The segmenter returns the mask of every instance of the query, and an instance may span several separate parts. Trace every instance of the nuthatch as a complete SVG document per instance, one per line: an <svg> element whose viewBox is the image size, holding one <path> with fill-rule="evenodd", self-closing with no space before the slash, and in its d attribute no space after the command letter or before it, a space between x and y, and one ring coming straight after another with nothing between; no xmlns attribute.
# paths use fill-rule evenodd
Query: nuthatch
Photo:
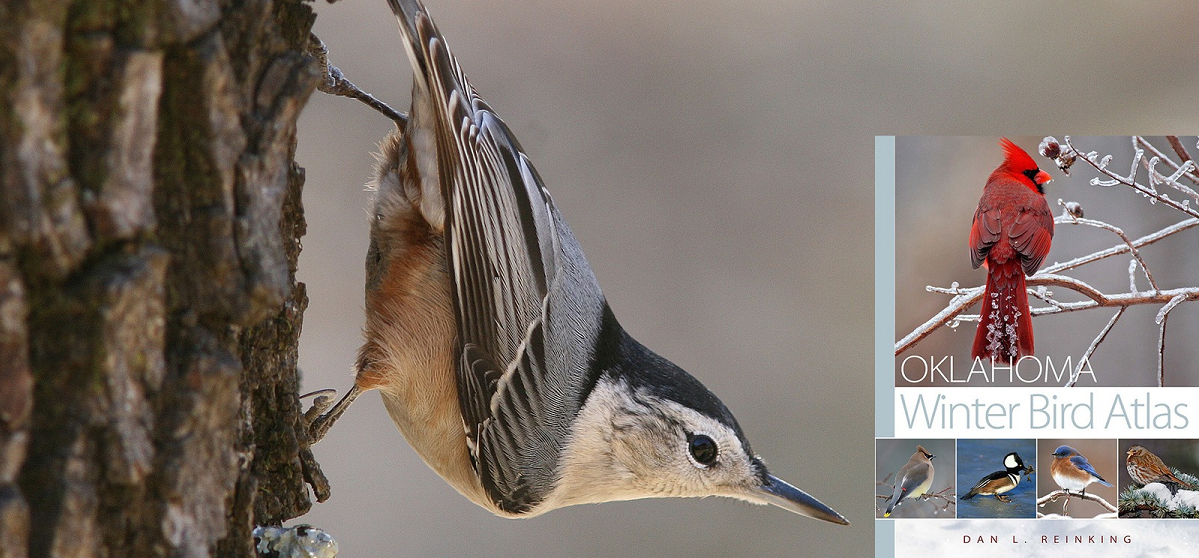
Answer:
<svg viewBox="0 0 1199 558"><path fill-rule="evenodd" d="M366 390L378 389L392 420L425 462L466 498L503 517L532 517L563 506L640 498L726 496L782 508L825 521L848 524L841 515L808 494L769 474L726 406L696 379L631 338L615 319L578 244L512 132L475 93L423 6L415 0L391 0L414 72L411 112L383 142L373 185L376 190L367 267L365 342L359 353L355 386L327 413L311 423L312 439L319 440L355 397Z"/></svg>

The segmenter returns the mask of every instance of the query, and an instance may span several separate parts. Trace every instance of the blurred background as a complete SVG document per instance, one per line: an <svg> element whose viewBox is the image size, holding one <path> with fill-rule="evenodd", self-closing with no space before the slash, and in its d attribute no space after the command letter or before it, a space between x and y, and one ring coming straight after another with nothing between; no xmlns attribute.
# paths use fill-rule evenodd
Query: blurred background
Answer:
<svg viewBox="0 0 1199 558"><path fill-rule="evenodd" d="M968 240L972 219L988 176L1004 159L997 137L899 137L896 142L897 237L896 256L897 340L913 330L947 306L953 296L925 291L926 286L948 287L955 281L965 288L985 285L986 271L971 269ZM1011 136L1054 181L1046 185L1046 198L1055 216L1063 214L1058 199L1080 203L1087 218L1113 224L1134 240L1190 217L1163 204L1153 204L1127 186L1098 187L1089 183L1101 173L1079 158L1067 175L1036 151L1044 135L1052 135L1064 144L1067 134L1078 151L1113 155L1109 169L1127 177L1135 153L1129 136L1083 137L1069 129L1055 128L1036 136ZM1159 326L1154 322L1161 304L1130 306L1089 360L1097 382L1084 375L1078 386L1157 386ZM1075 365L1118 309L1102 308L1033 317L1037 357L1043 365L1047 356L1059 370L1069 357ZM1159 288L1199 287L1199 226L1139 249ZM1199 305L1189 302L1170 312L1166 330L1165 379L1166 386L1199 386L1199 346L1192 341L1199 337ZM943 327L897 358L897 385L912 386L901 377L902 360L909 356L954 356L956 377L965 379L970 369L970 350L978 323L964 321L955 329ZM1115 233L1095 227L1060 223L1055 226L1053 245L1041 268L1124 243ZM1125 253L1061 273L1083 281L1109 295L1129 292L1129 256ZM1056 301L1073 303L1085 297L1066 288L1050 287ZM1148 137L1155 148L1177 163L1178 159L1164 137ZM993 385L1061 386L1065 382L1008 383L1006 371ZM1040 369L1035 361L1019 365L1023 378L1034 378ZM1199 156L1194 135L1179 138L1193 156ZM1139 267L1136 273L1138 291L1152 290ZM925 368L908 363L907 377L918 377ZM1161 187L1175 201L1187 198L1172 188ZM1149 183L1142 165L1137 181L1144 185ZM1029 296L1033 309L1047 305ZM1158 172L1173 173L1167 165L1158 164ZM980 375L967 385L985 385ZM977 304L964 313L978 315Z"/></svg>
<svg viewBox="0 0 1199 558"><path fill-rule="evenodd" d="M1093 13L1061 4L1001 2L989 8L950 9L937 2L884 3L817 1L657 1L434 0L428 7L473 83L519 137L580 241L618 317L633 336L698 376L727 403L773 472L831 504L854 524L845 528L724 499L643 501L568 508L523 522L495 518L458 495L424 465L394 429L376 395L364 396L314 450L333 487L333 498L300 519L333 532L346 556L589 556L870 555L873 547L873 135L882 134L1110 133L1199 129L1193 98L1199 82L1194 53L1199 45L1186 0L1156 4L1150 21L1140 5L1107 6ZM391 128L391 122L356 102L317 93L301 116L298 161L308 171L304 198L308 228L298 274L310 297L301 344L303 389L348 388L360 335L367 229L365 192L375 145ZM400 109L407 108L411 75L390 12L381 0L344 0L334 5L316 2L317 31L348 78Z"/></svg>

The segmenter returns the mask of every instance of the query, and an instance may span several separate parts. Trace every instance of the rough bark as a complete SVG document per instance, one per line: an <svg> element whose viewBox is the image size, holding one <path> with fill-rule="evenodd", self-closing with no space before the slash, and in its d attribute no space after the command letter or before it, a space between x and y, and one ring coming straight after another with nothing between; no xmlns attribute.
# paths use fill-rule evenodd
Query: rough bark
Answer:
<svg viewBox="0 0 1199 558"><path fill-rule="evenodd" d="M0 557L252 556L252 525L277 524L310 508L308 483L322 497L325 482L306 447L297 398L296 349L306 297L294 274L304 223L300 197L304 174L294 161L296 117L318 81L318 66L304 51L314 14L298 0L9 0L0 4Z"/></svg>

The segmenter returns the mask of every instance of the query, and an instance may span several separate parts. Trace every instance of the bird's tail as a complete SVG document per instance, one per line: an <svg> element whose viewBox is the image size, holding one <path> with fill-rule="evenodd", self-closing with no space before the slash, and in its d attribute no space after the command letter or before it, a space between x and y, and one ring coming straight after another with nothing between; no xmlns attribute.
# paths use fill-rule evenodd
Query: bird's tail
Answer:
<svg viewBox="0 0 1199 558"><path fill-rule="evenodd" d="M1034 354L1034 340L1024 272L1018 259L1013 258L1001 264L989 262L986 287L980 309L980 321L977 328L972 350L972 358L992 358L995 362L1010 363L1017 360L1022 356Z"/></svg>
<svg viewBox="0 0 1199 558"><path fill-rule="evenodd" d="M973 488L969 492L962 496L961 495L961 499L966 500L973 498L974 496L978 494Z"/></svg>
<svg viewBox="0 0 1199 558"><path fill-rule="evenodd" d="M883 517L889 517L895 508L899 503L902 499L902 496L896 497L891 500L886 509L884 513Z"/></svg>

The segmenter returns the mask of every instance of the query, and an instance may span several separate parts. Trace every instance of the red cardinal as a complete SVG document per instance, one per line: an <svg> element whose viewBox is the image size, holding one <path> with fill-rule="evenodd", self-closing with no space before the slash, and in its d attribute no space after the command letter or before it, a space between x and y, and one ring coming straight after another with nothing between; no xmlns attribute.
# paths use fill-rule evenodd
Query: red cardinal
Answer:
<svg viewBox="0 0 1199 558"><path fill-rule="evenodd" d="M973 343L972 358L990 358L997 362L1009 363L1034 353L1034 340L1024 275L1032 275L1039 268L1050 249L1053 232L1053 216L1044 195L1044 184L1052 180L1048 174L1040 170L1030 156L1006 137L999 141L1005 152L1005 161L989 176L974 217L969 240L972 266L977 269L981 264L987 268L987 281L980 311L981 317Z"/></svg>

